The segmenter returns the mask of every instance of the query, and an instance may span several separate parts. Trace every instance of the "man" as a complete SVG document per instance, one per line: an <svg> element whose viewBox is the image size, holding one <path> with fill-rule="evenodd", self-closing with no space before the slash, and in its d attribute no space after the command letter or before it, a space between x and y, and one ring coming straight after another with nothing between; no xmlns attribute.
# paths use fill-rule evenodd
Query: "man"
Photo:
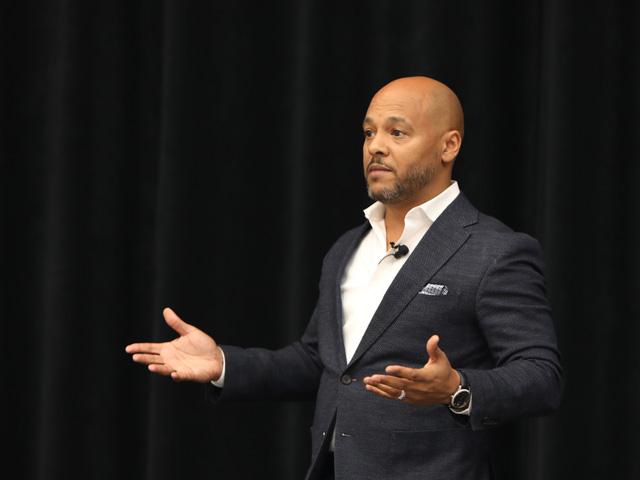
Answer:
<svg viewBox="0 0 640 480"><path fill-rule="evenodd" d="M317 306L301 340L278 351L218 346L211 337L180 319L171 309L164 309L165 320L180 336L171 342L129 345L126 350L151 371L177 379L210 383L213 401L253 398L316 398L312 437L312 464L306 478L373 479L491 479L492 437L497 426L512 419L554 411L561 400L563 375L544 285L540 248L533 238L513 231L496 220L478 212L460 192L451 172L464 135L462 108L455 94L444 84L424 76L393 80L374 95L364 119L363 166L369 194L376 202L364 212L368 222L342 235L324 258Z"/></svg>

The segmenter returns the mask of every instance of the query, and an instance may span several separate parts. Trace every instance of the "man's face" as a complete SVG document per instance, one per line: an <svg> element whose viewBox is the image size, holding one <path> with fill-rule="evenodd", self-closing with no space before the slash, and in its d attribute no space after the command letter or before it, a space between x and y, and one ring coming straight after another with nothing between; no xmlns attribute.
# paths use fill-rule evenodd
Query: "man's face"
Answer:
<svg viewBox="0 0 640 480"><path fill-rule="evenodd" d="M436 128L430 124L423 98L403 89L393 89L380 92L373 98L363 123L364 138L363 151L363 167L369 195L372 199L387 204L393 204L418 201L427 186L438 173L441 167Z"/></svg>

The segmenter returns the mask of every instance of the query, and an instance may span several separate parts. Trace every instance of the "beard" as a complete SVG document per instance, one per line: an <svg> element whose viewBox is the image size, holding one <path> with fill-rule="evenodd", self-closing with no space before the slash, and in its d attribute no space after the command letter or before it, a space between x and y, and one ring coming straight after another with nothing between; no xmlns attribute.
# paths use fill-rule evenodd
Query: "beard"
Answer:
<svg viewBox="0 0 640 480"><path fill-rule="evenodd" d="M426 187L434 177L436 173L436 167L429 165L422 166L416 165L407 171L406 175L402 178L397 178L393 186L379 189L374 191L367 179L367 189L368 195L372 200L380 202L384 204L392 204L399 203L411 197Z"/></svg>

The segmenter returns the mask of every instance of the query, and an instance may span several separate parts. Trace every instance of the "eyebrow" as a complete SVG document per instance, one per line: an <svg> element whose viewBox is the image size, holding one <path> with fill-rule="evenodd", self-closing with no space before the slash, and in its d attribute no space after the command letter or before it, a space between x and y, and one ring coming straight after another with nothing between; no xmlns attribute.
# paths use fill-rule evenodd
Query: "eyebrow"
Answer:
<svg viewBox="0 0 640 480"><path fill-rule="evenodd" d="M385 119L384 124L389 125L389 124L402 123L410 127L411 125L404 117L396 116L390 116ZM371 117L365 117L364 122L363 120L363 125L375 123Z"/></svg>

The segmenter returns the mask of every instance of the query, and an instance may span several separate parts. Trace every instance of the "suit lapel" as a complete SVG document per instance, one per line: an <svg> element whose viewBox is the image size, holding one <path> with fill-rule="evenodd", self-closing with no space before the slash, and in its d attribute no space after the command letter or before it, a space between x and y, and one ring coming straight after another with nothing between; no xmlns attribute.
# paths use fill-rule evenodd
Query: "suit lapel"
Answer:
<svg viewBox="0 0 640 480"><path fill-rule="evenodd" d="M464 227L477 221L477 211L461 193L437 219L418 244L387 290L349 364L356 362L359 358L397 318L407 305L418 293L431 278L465 242L469 236ZM341 304L340 306L340 325L342 325Z"/></svg>
<svg viewBox="0 0 640 480"><path fill-rule="evenodd" d="M355 231L353 237L349 240L340 260L335 278L335 291L336 317L337 321L335 325L337 329L337 337L338 341L337 350L342 368L346 365L346 357L343 333L343 314L341 288L342 279L347 265L367 231L371 228L367 220L359 229Z"/></svg>

